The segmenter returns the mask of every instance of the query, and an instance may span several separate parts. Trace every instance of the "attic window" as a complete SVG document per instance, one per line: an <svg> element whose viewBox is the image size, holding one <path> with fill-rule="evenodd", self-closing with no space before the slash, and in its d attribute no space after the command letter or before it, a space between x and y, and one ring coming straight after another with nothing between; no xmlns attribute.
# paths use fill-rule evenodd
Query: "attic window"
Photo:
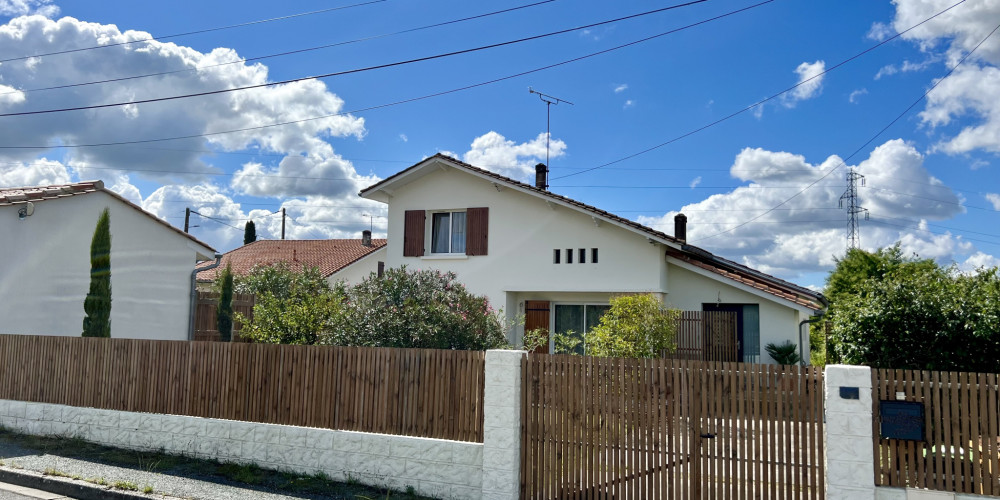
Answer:
<svg viewBox="0 0 1000 500"><path fill-rule="evenodd" d="M573 262L573 253L572 249L566 249L566 263L568 264L572 264Z"/></svg>
<svg viewBox="0 0 1000 500"><path fill-rule="evenodd" d="M581 265L582 264L586 263L586 249L582 248L581 247L578 251L579 258L578 261Z"/></svg>
<svg viewBox="0 0 1000 500"><path fill-rule="evenodd" d="M561 250L559 249L554 249L553 252L553 263L556 264L560 264L561 256Z"/></svg>
<svg viewBox="0 0 1000 500"><path fill-rule="evenodd" d="M592 248L591 251L591 263L594 264L598 263L598 248Z"/></svg>

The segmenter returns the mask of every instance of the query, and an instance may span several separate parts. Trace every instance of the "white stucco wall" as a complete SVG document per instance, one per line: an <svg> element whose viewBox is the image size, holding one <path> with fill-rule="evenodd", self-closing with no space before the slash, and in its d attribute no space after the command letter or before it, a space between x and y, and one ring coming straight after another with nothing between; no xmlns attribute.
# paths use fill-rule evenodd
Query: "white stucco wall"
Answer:
<svg viewBox="0 0 1000 500"><path fill-rule="evenodd" d="M506 292L521 292L522 296L532 295L525 292L664 292L664 248L657 244L649 244L644 236L602 221L598 226L591 217L566 207L549 205L542 199L505 187L498 190L490 183L454 169L436 171L396 191L389 204L387 267L397 267L406 263L409 268L451 270L474 293L487 295L494 307L506 307ZM489 207L489 247L487 256L425 257L402 257L404 212L408 210L464 210L470 207ZM579 265L575 254L581 247L587 250L587 263ZM553 249L562 249L562 264L553 264ZM589 263L591 248L599 248L598 264ZM574 264L566 264L566 248L574 251ZM429 222L424 247L430 249Z"/></svg>
<svg viewBox="0 0 1000 500"><path fill-rule="evenodd" d="M327 280L332 286L341 280L349 284L355 284L359 283L373 273L377 272L378 262L386 260L386 247L383 247L378 250L371 253L341 270L327 277Z"/></svg>
<svg viewBox="0 0 1000 500"><path fill-rule="evenodd" d="M18 205L0 207L0 233L3 237L3 258L0 265L0 333L73 336L81 335L84 314L83 303L89 287L90 271L90 245L99 214L105 207L109 207L112 239L111 270L112 293L111 336L121 338L186 340L189 320L190 276L198 252L208 253L204 247L158 223L129 205L102 191L34 203L34 214L20 222L17 216Z"/></svg>
<svg viewBox="0 0 1000 500"><path fill-rule="evenodd" d="M808 314L770 299L766 293L729 281L721 281L707 278L698 272L673 264L669 264L668 282L670 291L664 301L668 306L684 310L701 310L704 303L741 304L758 304L760 315L760 363L774 363L763 348L769 343L782 344L786 339L799 346L798 327L799 322L808 318ZM804 359L808 360L809 346L808 328L803 327L801 345Z"/></svg>

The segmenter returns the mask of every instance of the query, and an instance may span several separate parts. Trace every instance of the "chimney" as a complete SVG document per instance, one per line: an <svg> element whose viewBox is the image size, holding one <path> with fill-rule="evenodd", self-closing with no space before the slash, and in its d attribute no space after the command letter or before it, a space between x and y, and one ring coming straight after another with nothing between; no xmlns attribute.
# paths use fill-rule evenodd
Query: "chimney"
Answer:
<svg viewBox="0 0 1000 500"><path fill-rule="evenodd" d="M675 222L674 237L682 242L686 240L686 226L687 218L684 214L680 213L675 216L674 220Z"/></svg>
<svg viewBox="0 0 1000 500"><path fill-rule="evenodd" d="M546 190L548 187L547 180L547 176L548 170L546 164L540 163L535 166L536 172L536 176L535 187L542 190Z"/></svg>
<svg viewBox="0 0 1000 500"><path fill-rule="evenodd" d="M366 247L370 247L372 246L371 235L371 231L369 230L363 230L362 233L362 245Z"/></svg>

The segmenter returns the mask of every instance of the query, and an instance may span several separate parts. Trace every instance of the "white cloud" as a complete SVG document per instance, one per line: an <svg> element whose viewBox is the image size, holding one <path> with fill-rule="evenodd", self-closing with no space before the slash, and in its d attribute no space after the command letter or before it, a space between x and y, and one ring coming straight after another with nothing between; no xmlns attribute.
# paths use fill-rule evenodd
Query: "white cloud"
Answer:
<svg viewBox="0 0 1000 500"><path fill-rule="evenodd" d="M692 180L689 185L690 188L693 189L699 185L702 181L702 177L698 176Z"/></svg>
<svg viewBox="0 0 1000 500"><path fill-rule="evenodd" d="M406 134L400 133L399 136L400 140L401 140L404 142L408 142L408 137Z"/></svg>
<svg viewBox="0 0 1000 500"><path fill-rule="evenodd" d="M628 85L626 84L619 84L621 85L617 85L614 89L614 93L620 93L628 89Z"/></svg>
<svg viewBox="0 0 1000 500"><path fill-rule="evenodd" d="M835 155L818 164L810 164L802 155L748 148L738 154L731 168L731 176L749 183L726 193L716 194L700 202L680 208L689 218L688 241L766 272L792 277L800 273L828 269L846 249L847 213L838 209L838 202L846 187L844 176L846 169L841 167L825 178L819 179L843 162ZM962 212L959 196L924 169L922 155L910 145L899 139L889 141L875 149L868 158L856 166L857 171L866 177L866 186L860 189L861 205L870 210L872 220L861 222L862 245L869 249L903 241L904 249L932 256L963 250L952 235L937 236L896 227L909 224L895 218L911 220L940 220ZM669 232L673 225L674 211L657 217L639 217L639 222ZM816 181L816 185L795 198L791 197L806 185ZM776 207L753 223L737 226Z"/></svg>
<svg viewBox="0 0 1000 500"><path fill-rule="evenodd" d="M975 159L970 165L970 169L973 170L977 170L985 167L990 165L991 164L987 161L980 159Z"/></svg>
<svg viewBox="0 0 1000 500"><path fill-rule="evenodd" d="M994 209L1000 211L1000 194L992 193L985 194L985 198L993 205Z"/></svg>
<svg viewBox="0 0 1000 500"><path fill-rule="evenodd" d="M931 51L944 43L950 59L955 59L959 54L967 52L976 46L995 26L995 21L1000 15L1000 3L988 1L982 2L966 2L944 13L904 34L903 38L919 44L924 51ZM895 0L896 12L892 23L894 30L901 31L912 27L954 4L952 0ZM1000 44L990 43L981 46L977 51L977 58L995 64L1000 63Z"/></svg>
<svg viewBox="0 0 1000 500"><path fill-rule="evenodd" d="M825 62L820 59L812 63L803 62L794 70L799 78L798 80L799 86L786 95L784 102L787 107L794 107L797 102L815 97L819 95L822 89L823 73L825 70Z"/></svg>
<svg viewBox="0 0 1000 500"><path fill-rule="evenodd" d="M475 166L490 170L509 177L523 181L530 180L535 172L534 168L537 163L546 161L546 133L541 133L533 140L518 144L493 130L483 135L474 139L471 145L471 149L462 156L463 161ZM565 154L566 144L561 139L551 139L549 146L549 158L561 157Z"/></svg>
<svg viewBox="0 0 1000 500"><path fill-rule="evenodd" d="M241 194L262 197L282 197L306 195L350 198L362 189L377 182L379 178L372 176L366 177L357 174L352 164L334 153L329 145L324 143L314 148L310 155L286 155L276 167L268 167L256 162L247 163L234 173L230 186Z"/></svg>
<svg viewBox="0 0 1000 500"><path fill-rule="evenodd" d="M634 100L630 99L626 100L623 106L623 109L628 109L635 106L636 102Z"/></svg>
<svg viewBox="0 0 1000 500"><path fill-rule="evenodd" d="M1000 259L992 255L986 254L980 251L978 251L971 255L963 262L959 266L960 270L967 273L973 273L981 269L988 269L1000 266Z"/></svg>
<svg viewBox="0 0 1000 500"><path fill-rule="evenodd" d="M971 124L964 126L958 134L942 139L935 148L950 154L966 153L975 150L982 150L996 153L1000 152L1000 69L994 66L968 67L963 65L928 95L926 109L919 115L923 122L931 127L946 126L960 118L970 117Z"/></svg>
<svg viewBox="0 0 1000 500"><path fill-rule="evenodd" d="M895 31L891 27L884 23L878 22L874 22L867 34L867 38L880 42L895 34Z"/></svg>
<svg viewBox="0 0 1000 500"><path fill-rule="evenodd" d="M0 0L0 16L18 16L30 14L36 14L48 17L53 17L59 13L59 8L49 0Z"/></svg>
<svg viewBox="0 0 1000 500"><path fill-rule="evenodd" d="M0 164L0 187L19 187L53 185L69 183L72 177L66 166L60 162L41 158L26 163L16 162L9 164Z"/></svg>
<svg viewBox="0 0 1000 500"><path fill-rule="evenodd" d="M879 80L885 76L890 76L895 74L899 72L899 68L892 64L881 67L874 77L875 80Z"/></svg>
<svg viewBox="0 0 1000 500"><path fill-rule="evenodd" d="M24 93L5 93L0 99L0 109L7 112L87 105L267 83L269 69L261 64L233 64L209 67L241 58L233 49L218 48L206 53L171 43L151 41L76 53L72 66L53 56L4 63L0 72L5 88L0 93L20 88ZM5 144L83 143L179 136L255 127L274 122L289 122L342 112L344 103L320 81L313 80L173 102L153 103L84 112L55 113L0 123L0 136ZM84 148L68 153L67 164L106 168L126 165L137 170L158 170L164 172L132 175L164 181L192 179L176 172L210 170L202 152L207 147L230 151L251 147L292 155L306 154L326 144L329 137L364 137L364 119L347 115L304 121L285 126L172 141L152 155L149 149L138 147ZM85 22L68 17L57 20L33 16L15 18L0 27L0 53L19 54L48 52L148 38L150 33L119 30L116 26ZM141 80L77 87L57 91L29 92L33 87L71 84L113 77L188 69L197 71L166 74ZM37 151L4 152L3 157L21 160L37 155Z"/></svg>
<svg viewBox="0 0 1000 500"><path fill-rule="evenodd" d="M858 102L861 96L868 94L867 88L863 88L852 91L849 96L849 102L853 104Z"/></svg>

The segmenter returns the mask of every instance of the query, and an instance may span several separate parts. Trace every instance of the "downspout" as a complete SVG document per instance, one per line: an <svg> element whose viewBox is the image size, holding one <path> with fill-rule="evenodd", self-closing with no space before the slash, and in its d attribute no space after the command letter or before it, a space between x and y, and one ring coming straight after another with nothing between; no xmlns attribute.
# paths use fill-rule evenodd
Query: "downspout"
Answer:
<svg viewBox="0 0 1000 500"><path fill-rule="evenodd" d="M217 268L221 262L222 254L217 252L215 255L216 262L206 267L200 268L196 268L192 271L191 276L190 289L189 318L188 339L189 341L193 340L194 326L197 296L196 279L197 274L201 271Z"/></svg>
<svg viewBox="0 0 1000 500"><path fill-rule="evenodd" d="M820 310L816 315L809 319L804 320L799 323L799 332L798 332L800 364L801 366L805 366L805 360L803 356L802 328L806 324L810 324L815 323L823 319L823 314L825 311Z"/></svg>

